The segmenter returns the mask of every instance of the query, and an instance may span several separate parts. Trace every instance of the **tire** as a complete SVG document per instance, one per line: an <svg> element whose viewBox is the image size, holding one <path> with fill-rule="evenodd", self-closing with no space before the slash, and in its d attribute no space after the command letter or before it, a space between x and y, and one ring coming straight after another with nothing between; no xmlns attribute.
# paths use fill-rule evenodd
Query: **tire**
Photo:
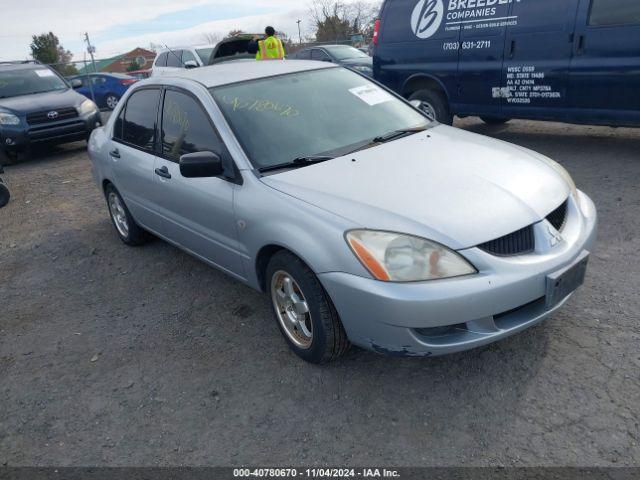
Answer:
<svg viewBox="0 0 640 480"><path fill-rule="evenodd" d="M115 94L108 94L105 98L105 103L108 109L110 110L114 110L118 103L119 99Z"/></svg>
<svg viewBox="0 0 640 480"><path fill-rule="evenodd" d="M297 257L289 252L280 251L270 259L266 272L266 284L268 293L271 297L275 320L289 346L301 359L314 364L323 364L337 359L347 351L350 345L339 317L328 295L311 269ZM286 286L286 278L291 279L289 290Z"/></svg>
<svg viewBox="0 0 640 480"><path fill-rule="evenodd" d="M430 89L428 90L420 90L415 92L409 97L409 101L426 114L429 118L436 117L433 119L440 123L448 125L452 125L453 121L453 115L451 112L446 96L440 91ZM417 103L418 100L420 104Z"/></svg>
<svg viewBox="0 0 640 480"><path fill-rule="evenodd" d="M0 166L4 166L13 165L17 162L17 155L5 151L1 149L0 150Z"/></svg>
<svg viewBox="0 0 640 480"><path fill-rule="evenodd" d="M480 119L485 123L489 125L501 125L506 123L511 120L509 118L495 117L481 116Z"/></svg>
<svg viewBox="0 0 640 480"><path fill-rule="evenodd" d="M135 222L118 191L111 183L105 189L105 195L111 220L118 235L122 242L130 246L138 246L147 243L150 238L150 234L143 229Z"/></svg>
<svg viewBox="0 0 640 480"><path fill-rule="evenodd" d="M0 208L4 207L5 206L9 203L10 197L10 192L6 185L0 181Z"/></svg>

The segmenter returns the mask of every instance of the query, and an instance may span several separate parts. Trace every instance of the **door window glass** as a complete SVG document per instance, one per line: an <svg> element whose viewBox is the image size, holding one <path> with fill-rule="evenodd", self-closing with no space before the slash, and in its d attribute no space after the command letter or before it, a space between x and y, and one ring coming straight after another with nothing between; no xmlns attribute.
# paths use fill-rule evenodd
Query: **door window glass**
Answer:
<svg viewBox="0 0 640 480"><path fill-rule="evenodd" d="M176 67L178 68L182 67L181 56L183 51L179 50L173 50L175 51L168 52L167 63L167 67Z"/></svg>
<svg viewBox="0 0 640 480"><path fill-rule="evenodd" d="M153 89L145 89L134 92L127 102L124 116L122 137L123 141L134 146L148 150L153 150L155 142L156 123L159 97L159 90Z"/></svg>
<svg viewBox="0 0 640 480"><path fill-rule="evenodd" d="M181 155L204 151L209 151L221 155L222 151L221 143L209 120L208 116L196 100L185 94L168 89L165 94L162 118L162 151L164 156L174 161L178 161Z"/></svg>
<svg viewBox="0 0 640 480"><path fill-rule="evenodd" d="M309 50L302 50L296 54L296 58L300 59L309 60L311 59L311 51Z"/></svg>
<svg viewBox="0 0 640 480"><path fill-rule="evenodd" d="M168 54L168 52L163 52L158 58L155 63L155 66L162 67L166 66Z"/></svg>
<svg viewBox="0 0 640 480"><path fill-rule="evenodd" d="M325 60L330 60L330 57L324 52L322 50L314 49L312 52L311 56L312 60L324 61Z"/></svg>
<svg viewBox="0 0 640 480"><path fill-rule="evenodd" d="M197 63L197 61L195 55L189 50L184 50L182 54L182 63L186 64L187 61L193 61Z"/></svg>
<svg viewBox="0 0 640 480"><path fill-rule="evenodd" d="M589 26L639 25L640 25L640 2L637 0L593 0L589 20Z"/></svg>

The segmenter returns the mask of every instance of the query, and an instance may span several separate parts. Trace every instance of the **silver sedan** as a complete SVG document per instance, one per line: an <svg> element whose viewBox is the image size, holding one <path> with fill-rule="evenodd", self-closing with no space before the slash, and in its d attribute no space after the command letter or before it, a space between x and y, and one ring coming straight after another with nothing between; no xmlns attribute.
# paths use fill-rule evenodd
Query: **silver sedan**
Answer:
<svg viewBox="0 0 640 480"><path fill-rule="evenodd" d="M591 200L576 188L569 174L557 163L530 150L434 123L403 99L356 72L319 62L239 62L179 72L180 77L159 77L137 83L124 96L107 124L93 133L89 146L95 181L103 192L117 235L128 245L142 245L152 233L271 297L276 322L292 350L306 361L321 363L336 359L352 344L386 354L425 356L461 351L493 342L536 324L560 308L584 280L587 262L596 237L596 210Z"/></svg>

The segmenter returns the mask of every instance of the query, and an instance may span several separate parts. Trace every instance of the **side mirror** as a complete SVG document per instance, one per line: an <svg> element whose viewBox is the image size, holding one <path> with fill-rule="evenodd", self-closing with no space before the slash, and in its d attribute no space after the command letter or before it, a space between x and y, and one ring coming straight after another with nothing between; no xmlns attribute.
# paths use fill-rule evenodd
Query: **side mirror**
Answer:
<svg viewBox="0 0 640 480"><path fill-rule="evenodd" d="M77 89L82 87L82 81L79 79L72 79L70 82L70 84L73 89Z"/></svg>
<svg viewBox="0 0 640 480"><path fill-rule="evenodd" d="M198 65L196 61L192 60L189 60L184 63L185 68L188 69L198 68L199 65Z"/></svg>
<svg viewBox="0 0 640 480"><path fill-rule="evenodd" d="M180 170L183 177L188 178L199 178L216 177L223 174L224 170L220 156L212 152L206 151L182 155L179 162Z"/></svg>

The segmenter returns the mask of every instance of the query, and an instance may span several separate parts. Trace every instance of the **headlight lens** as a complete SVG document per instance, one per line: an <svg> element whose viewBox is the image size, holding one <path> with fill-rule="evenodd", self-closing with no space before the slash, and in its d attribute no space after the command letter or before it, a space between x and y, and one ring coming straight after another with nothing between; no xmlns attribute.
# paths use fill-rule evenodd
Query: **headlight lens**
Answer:
<svg viewBox="0 0 640 480"><path fill-rule="evenodd" d="M346 233L347 241L354 254L376 279L389 282L412 282L448 278L477 273L476 269L459 254L437 243L421 238L409 235L389 232L366 230L354 230Z"/></svg>
<svg viewBox="0 0 640 480"><path fill-rule="evenodd" d="M96 112L98 109L95 103L91 100L87 99L81 105L79 109L79 111L80 115L84 115Z"/></svg>
<svg viewBox="0 0 640 480"><path fill-rule="evenodd" d="M0 125L19 125L20 123L20 118L15 115L8 113L6 113L0 112Z"/></svg>
<svg viewBox="0 0 640 480"><path fill-rule="evenodd" d="M541 156L540 159L545 163L556 171L565 181L568 185L574 198L574 199L578 200L578 195L577 188L571 176L565 168L558 163L551 159L547 157Z"/></svg>

